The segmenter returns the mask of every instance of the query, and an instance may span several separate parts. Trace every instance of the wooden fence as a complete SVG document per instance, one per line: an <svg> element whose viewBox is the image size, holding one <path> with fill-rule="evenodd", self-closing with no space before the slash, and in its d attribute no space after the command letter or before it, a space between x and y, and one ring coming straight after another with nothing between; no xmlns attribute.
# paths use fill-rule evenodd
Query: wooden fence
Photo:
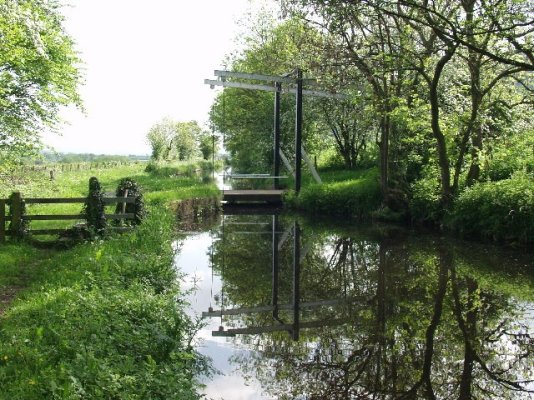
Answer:
<svg viewBox="0 0 534 400"><path fill-rule="evenodd" d="M19 192L15 192L13 196L9 199L0 199L0 242L4 242L7 236L11 235L15 232L18 232L23 221L47 221L70 220L84 220L84 214L41 214L23 215L23 203L28 204L82 204L86 202L86 198L23 198ZM136 197L127 197L127 192L125 197L103 197L104 205L122 204L122 213L105 214L106 220L131 220L135 219L135 213L125 213L126 204L132 204L136 202ZM62 233L66 229L35 229L28 232L32 235L49 235ZM11 212L9 216L7 210L10 205ZM9 223L11 223L10 229L7 228Z"/></svg>
<svg viewBox="0 0 534 400"><path fill-rule="evenodd" d="M140 161L89 161L87 162L55 163L43 164L37 164L16 166L13 171L16 173L43 172L52 170L65 172L70 171L93 170L115 168L121 166L126 166L138 164Z"/></svg>

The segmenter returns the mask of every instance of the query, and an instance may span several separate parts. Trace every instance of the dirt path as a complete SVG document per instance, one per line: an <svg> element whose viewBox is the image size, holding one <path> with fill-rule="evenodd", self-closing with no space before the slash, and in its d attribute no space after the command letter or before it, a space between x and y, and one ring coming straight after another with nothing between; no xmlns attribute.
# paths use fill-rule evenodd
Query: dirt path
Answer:
<svg viewBox="0 0 534 400"><path fill-rule="evenodd" d="M22 286L8 286L6 287L0 288L0 316L1 318L13 300L16 296L24 287Z"/></svg>
<svg viewBox="0 0 534 400"><path fill-rule="evenodd" d="M16 276L14 280L13 284L0 285L0 318L4 315L7 310L12 302L22 290L26 288L30 283L32 279L32 273L31 269L38 267L38 262L35 261L28 264L24 263L20 268L20 270Z"/></svg>

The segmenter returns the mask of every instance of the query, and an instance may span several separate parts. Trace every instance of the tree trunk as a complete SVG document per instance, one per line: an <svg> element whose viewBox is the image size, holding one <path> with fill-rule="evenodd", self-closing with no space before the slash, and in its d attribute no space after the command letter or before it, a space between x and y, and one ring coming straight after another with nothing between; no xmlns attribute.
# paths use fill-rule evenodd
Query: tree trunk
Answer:
<svg viewBox="0 0 534 400"><path fill-rule="evenodd" d="M470 76L471 115L468 128L472 136L471 140L472 144L471 157L471 163L467 178L467 185L470 186L480 179L480 154L482 150L483 143L483 136L481 124L478 118L478 114L483 95L481 87L480 71L481 65L481 55L477 53L470 47L468 50L468 65ZM473 22L475 1L471 0L465 0L462 2L466 15L466 27L468 35L468 40L473 44L477 44L473 34Z"/></svg>
<svg viewBox="0 0 534 400"><path fill-rule="evenodd" d="M383 199L385 199L387 195L388 191L389 165L389 141L391 125L390 123L390 119L388 115L383 115L380 122L381 136L379 145L380 153L380 187Z"/></svg>
<svg viewBox="0 0 534 400"><path fill-rule="evenodd" d="M448 206L452 199L452 192L450 174L449 159L445 137L441 129L440 122L440 113L438 91L439 82L445 65L449 62L456 50L456 46L450 46L438 62L434 71L433 77L430 83L431 124L433 136L436 140L441 181L441 200L444 207Z"/></svg>

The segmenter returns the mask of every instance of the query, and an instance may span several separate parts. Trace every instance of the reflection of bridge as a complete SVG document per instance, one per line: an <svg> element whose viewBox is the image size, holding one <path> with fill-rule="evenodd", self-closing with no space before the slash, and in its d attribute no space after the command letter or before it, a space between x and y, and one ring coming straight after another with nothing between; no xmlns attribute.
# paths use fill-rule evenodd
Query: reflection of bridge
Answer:
<svg viewBox="0 0 534 400"><path fill-rule="evenodd" d="M282 331L286 331L290 333L294 340L298 340L300 329L313 328L318 328L326 326L337 326L349 322L341 319L329 319L327 320L305 322L301 322L297 325L293 324L285 324L281 323L276 325L252 327L240 328L234 328L226 330L213 331L211 336L218 337L234 337L239 334L258 334Z"/></svg>
<svg viewBox="0 0 534 400"><path fill-rule="evenodd" d="M213 336L233 337L239 334L256 334L280 331L287 331L291 333L296 328L297 330L311 328L319 328L325 326L334 326L341 325L349 321L342 319L325 319L316 321L302 322L297 327L293 324L287 324L281 323L269 326L264 326L240 328L233 328L226 330L222 329L212 332ZM202 313L202 317L220 317L224 315L240 315L267 312L272 312L274 316L280 310L293 310L293 304L283 304L276 306L272 305L251 307L223 310L215 310ZM332 306L342 304L346 304L357 299L334 299L330 300L324 300L300 303L300 310L317 308L325 306Z"/></svg>
<svg viewBox="0 0 534 400"><path fill-rule="evenodd" d="M287 331L294 340L299 340L300 329L315 328L326 326L335 326L347 323L348 319L331 318L321 320L301 322L300 317L301 311L307 309L316 309L322 307L329 307L349 304L355 301L362 300L357 298L320 300L300 303L300 265L310 248L306 248L301 251L300 240L301 233L298 222L294 222L293 227L284 232L279 240L278 233L278 215L272 215L272 229L270 233L272 237L272 283L271 304L229 309L214 310L210 307L209 311L201 313L203 318L210 318L234 315L241 315L271 312L273 320L278 323L272 325L225 329L221 325L218 331L212 331L212 336L227 337L233 337L239 334L256 334L283 331ZM278 304L279 290L279 252L291 235L293 232L292 302L288 304ZM279 314L280 311L292 311L292 323L288 323L282 320ZM236 235L241 232L231 232Z"/></svg>

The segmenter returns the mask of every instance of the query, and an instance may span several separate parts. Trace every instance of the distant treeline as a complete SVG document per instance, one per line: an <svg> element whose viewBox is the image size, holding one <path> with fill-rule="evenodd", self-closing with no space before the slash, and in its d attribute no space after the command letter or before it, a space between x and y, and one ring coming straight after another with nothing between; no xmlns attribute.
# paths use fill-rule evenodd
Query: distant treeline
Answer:
<svg viewBox="0 0 534 400"><path fill-rule="evenodd" d="M83 163L88 162L93 163L97 162L101 163L106 162L120 162L124 163L132 161L142 161L150 159L148 155L112 155L104 154L82 153L67 153L41 152L41 158L37 159L28 160L27 164L61 163Z"/></svg>

